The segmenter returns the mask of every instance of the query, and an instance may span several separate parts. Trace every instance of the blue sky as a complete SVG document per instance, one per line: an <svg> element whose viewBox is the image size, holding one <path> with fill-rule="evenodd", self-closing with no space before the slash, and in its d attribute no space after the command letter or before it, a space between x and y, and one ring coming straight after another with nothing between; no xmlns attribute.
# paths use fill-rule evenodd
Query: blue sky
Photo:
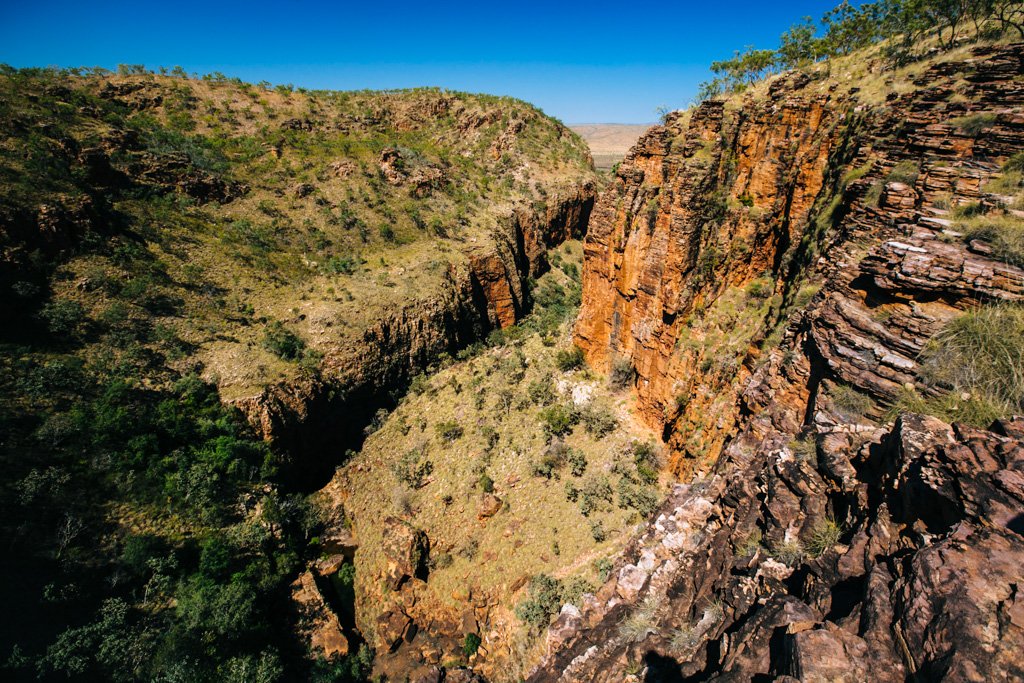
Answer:
<svg viewBox="0 0 1024 683"><path fill-rule="evenodd" d="M181 65L191 72L220 72L254 82L265 80L314 88L349 89L431 86L515 96L533 103L566 122L647 122L655 120L657 106L682 107L690 101L712 60L727 57L742 46L775 47L779 33L806 14L818 17L838 0L655 2L539 2L411 3L364 0L357 2L201 2L21 1L0 1L0 61L17 66L114 66L120 63L144 64L150 67Z"/></svg>

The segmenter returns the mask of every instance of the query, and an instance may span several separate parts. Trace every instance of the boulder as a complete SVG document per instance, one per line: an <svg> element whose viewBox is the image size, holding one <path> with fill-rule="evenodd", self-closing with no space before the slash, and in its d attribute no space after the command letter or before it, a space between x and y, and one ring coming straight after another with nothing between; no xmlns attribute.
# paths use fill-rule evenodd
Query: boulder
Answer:
<svg viewBox="0 0 1024 683"><path fill-rule="evenodd" d="M616 591L623 599L632 601L636 598L647 582L648 577L648 573L636 565L628 564L620 569L616 586Z"/></svg>
<svg viewBox="0 0 1024 683"><path fill-rule="evenodd" d="M384 522L384 540L383 551L387 559L386 582L390 590L398 590L405 581L414 577L425 578L427 571L427 562L429 551L429 540L426 534L405 521L389 516Z"/></svg>
<svg viewBox="0 0 1024 683"><path fill-rule="evenodd" d="M483 521L493 516L499 512L503 505L503 501L498 496L491 493L488 493L483 495L477 516L479 520Z"/></svg>
<svg viewBox="0 0 1024 683"><path fill-rule="evenodd" d="M348 640L344 634L337 616L328 605L316 582L314 574L310 571L305 571L292 585L292 600L300 615L300 628L313 650L327 659L348 655L350 648Z"/></svg>

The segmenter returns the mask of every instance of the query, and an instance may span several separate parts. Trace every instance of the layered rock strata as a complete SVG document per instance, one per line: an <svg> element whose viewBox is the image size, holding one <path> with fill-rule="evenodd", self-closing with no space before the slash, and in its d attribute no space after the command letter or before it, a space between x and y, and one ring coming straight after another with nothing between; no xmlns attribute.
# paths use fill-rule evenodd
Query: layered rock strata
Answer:
<svg viewBox="0 0 1024 683"><path fill-rule="evenodd" d="M670 115L665 125L652 128L626 157L611 188L596 203L585 244L583 307L574 333L589 362L602 370L627 361L635 371L638 406L648 423L662 429L674 452L673 467L679 474L715 460L737 423L737 398L772 327L816 286L843 273L852 282L859 252L842 264L834 244L890 242L879 247L865 273L852 287L867 308L878 307L885 292L900 287L931 301L943 292L962 300L967 290L953 291L957 277L977 285L979 295L1005 298L1017 295L1003 266L958 245L946 245L949 208L982 199L981 187L1021 145L1020 53L1016 46L977 49L969 59L935 64L918 77L915 90L905 95L891 94L885 107L859 105L855 89L819 88L803 73L791 73L773 80L766 93L742 103L706 102L691 113ZM726 294L756 289L769 303L738 311ZM989 116L992 123L977 135L956 125L959 116ZM917 332L924 339L943 322L942 315ZM934 242L923 256L918 250L922 239ZM889 379L907 379L909 366ZM843 316L837 293L834 315Z"/></svg>
<svg viewBox="0 0 1024 683"><path fill-rule="evenodd" d="M936 391L919 381L918 357L926 342L956 315L982 302L1018 302L1024 294L1024 271L994 258L989 247L956 234L948 212L959 205L1000 203L985 188L1008 158L1024 149L1024 48L1013 45L978 49L964 60L940 62L921 73L911 94L891 95L883 108L858 107L855 93L804 96L805 80L792 75L775 80L766 99L735 111L713 102L648 134L622 165L614 189L600 198L587 236L583 307L576 336L592 363L606 367L625 357L635 369L638 402L648 421L663 427L679 472L699 459L709 471L676 488L601 588L578 609L564 609L548 632L549 652L532 672L531 681L714 680L1017 680L1024 677L1019 655L1024 642L1024 605L1019 595L1024 575L1024 419L1007 417L984 431L918 414L890 414L903 390ZM718 317L719 327L754 325L738 363L724 374L687 341L692 316L711 310L734 287L751 288L761 278L770 279L779 300L758 320ZM987 124L975 134L956 124L966 114L984 114ZM783 314L777 342L758 344ZM842 393L861 396L853 407Z"/></svg>

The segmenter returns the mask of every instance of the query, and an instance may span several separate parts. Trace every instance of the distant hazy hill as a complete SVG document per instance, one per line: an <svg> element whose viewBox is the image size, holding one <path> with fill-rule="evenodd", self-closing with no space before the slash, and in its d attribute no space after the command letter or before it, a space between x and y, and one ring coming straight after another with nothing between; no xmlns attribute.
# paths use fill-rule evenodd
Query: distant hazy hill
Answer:
<svg viewBox="0 0 1024 683"><path fill-rule="evenodd" d="M622 160L628 150L637 141L641 134L653 124L599 124L577 124L569 127L586 141L590 148L596 166L600 169L609 169L617 162Z"/></svg>

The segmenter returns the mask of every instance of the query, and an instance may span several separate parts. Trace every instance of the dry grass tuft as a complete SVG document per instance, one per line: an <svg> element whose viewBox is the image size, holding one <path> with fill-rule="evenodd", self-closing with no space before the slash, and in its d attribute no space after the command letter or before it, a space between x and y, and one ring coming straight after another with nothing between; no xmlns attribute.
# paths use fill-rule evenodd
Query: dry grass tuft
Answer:
<svg viewBox="0 0 1024 683"><path fill-rule="evenodd" d="M832 517L826 517L821 520L813 527L809 538L806 545L806 549L812 557L818 557L837 544L842 534L842 528Z"/></svg>
<svg viewBox="0 0 1024 683"><path fill-rule="evenodd" d="M948 391L946 395L923 399L913 393L901 397L899 408L934 414L948 420L962 421L985 427L994 419L1020 410L1024 405L1024 307L1008 304L983 306L963 314L953 320L929 342L921 355L920 377L926 383Z"/></svg>

